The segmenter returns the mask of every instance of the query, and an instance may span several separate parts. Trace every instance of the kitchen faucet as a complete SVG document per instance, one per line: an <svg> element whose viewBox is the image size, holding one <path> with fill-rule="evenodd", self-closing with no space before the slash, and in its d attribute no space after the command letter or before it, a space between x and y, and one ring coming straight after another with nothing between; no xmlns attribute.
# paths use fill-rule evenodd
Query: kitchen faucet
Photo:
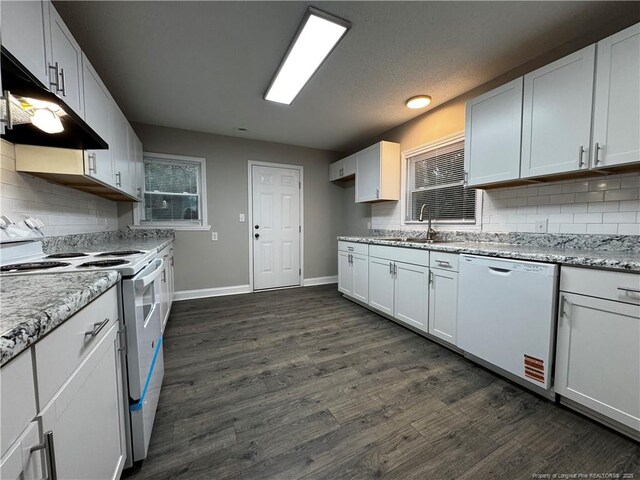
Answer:
<svg viewBox="0 0 640 480"><path fill-rule="evenodd" d="M428 218L427 241L433 241L436 233L434 229L432 227L432 220L430 208L427 209ZM423 204L420 211L419 220L421 223L423 220L423 215L424 209L427 205L427 203Z"/></svg>

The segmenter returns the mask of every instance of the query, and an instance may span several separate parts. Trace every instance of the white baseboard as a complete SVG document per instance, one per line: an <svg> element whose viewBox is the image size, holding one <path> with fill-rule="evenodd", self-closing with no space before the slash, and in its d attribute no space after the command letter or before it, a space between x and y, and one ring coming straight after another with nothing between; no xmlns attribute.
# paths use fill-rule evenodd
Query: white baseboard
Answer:
<svg viewBox="0 0 640 480"><path fill-rule="evenodd" d="M173 301L179 301L230 295L251 293L250 285L238 285L236 286L190 290L178 291L174 293ZM303 287L337 283L339 277L335 276L327 276L305 279L303 281Z"/></svg>
<svg viewBox="0 0 640 480"><path fill-rule="evenodd" d="M173 301L178 301L196 299L230 295L250 293L250 285L239 285L235 286L192 290L179 291L174 293Z"/></svg>
<svg viewBox="0 0 640 480"><path fill-rule="evenodd" d="M303 282L303 286L308 287L306 286L311 286L328 284L337 283L338 279L337 275L333 276L329 276L312 278L304 279Z"/></svg>

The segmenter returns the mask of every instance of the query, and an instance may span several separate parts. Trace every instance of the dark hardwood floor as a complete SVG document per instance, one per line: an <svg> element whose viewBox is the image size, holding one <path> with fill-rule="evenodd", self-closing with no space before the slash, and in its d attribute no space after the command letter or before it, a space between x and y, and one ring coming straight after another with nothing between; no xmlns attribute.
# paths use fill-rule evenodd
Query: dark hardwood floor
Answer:
<svg viewBox="0 0 640 480"><path fill-rule="evenodd" d="M640 480L640 445L581 416L538 397L481 368L445 348L342 298L332 285L174 303L165 338L165 377L148 458L125 475L137 479L357 479L531 479L535 473L633 473Z"/></svg>

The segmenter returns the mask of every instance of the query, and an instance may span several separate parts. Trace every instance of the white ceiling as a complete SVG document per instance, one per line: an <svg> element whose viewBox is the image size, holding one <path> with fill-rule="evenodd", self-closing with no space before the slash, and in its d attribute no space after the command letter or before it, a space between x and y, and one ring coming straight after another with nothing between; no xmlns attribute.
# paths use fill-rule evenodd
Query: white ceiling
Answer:
<svg viewBox="0 0 640 480"><path fill-rule="evenodd" d="M55 5L128 118L132 121L339 151L343 151L424 112L408 110L403 103L410 96L423 93L433 96L431 109L617 17L638 10L635 2L350 2L107 2L86 1L82 2L55 2ZM263 101L263 95L309 4L350 21L353 27L290 107ZM249 132L239 133L237 127L246 127Z"/></svg>

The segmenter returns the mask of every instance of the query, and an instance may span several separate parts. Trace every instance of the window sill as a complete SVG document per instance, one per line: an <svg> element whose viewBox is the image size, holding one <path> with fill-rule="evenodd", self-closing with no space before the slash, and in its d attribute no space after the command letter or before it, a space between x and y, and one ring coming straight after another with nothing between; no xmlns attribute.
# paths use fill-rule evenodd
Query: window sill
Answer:
<svg viewBox="0 0 640 480"><path fill-rule="evenodd" d="M211 225L197 225L189 226L185 225L159 224L150 224L148 225L130 225L129 228L132 229L170 229L178 231L211 231Z"/></svg>

